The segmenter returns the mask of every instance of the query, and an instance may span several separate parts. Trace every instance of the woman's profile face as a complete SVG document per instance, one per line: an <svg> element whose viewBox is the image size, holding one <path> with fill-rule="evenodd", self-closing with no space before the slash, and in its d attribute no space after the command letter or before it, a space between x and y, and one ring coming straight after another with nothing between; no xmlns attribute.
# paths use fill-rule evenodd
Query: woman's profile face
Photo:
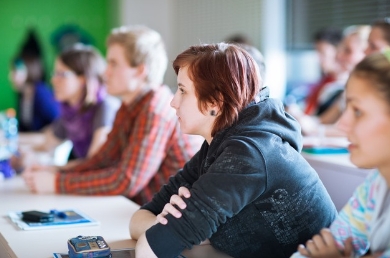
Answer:
<svg viewBox="0 0 390 258"><path fill-rule="evenodd" d="M211 107L203 113L199 110L198 105L198 100L195 94L194 84L188 75L188 67L183 67L179 69L177 80L178 88L171 102L171 105L176 111L180 125L182 131L187 134L200 135L204 137L207 140L211 138L211 131L215 120L215 116L210 116ZM219 111L215 110L216 114Z"/></svg>
<svg viewBox="0 0 390 258"><path fill-rule="evenodd" d="M53 85L55 97L58 101L63 102L70 102L79 103L83 95L85 88L85 80L83 76L78 76L68 67L64 64L57 58L55 62L53 75L51 81Z"/></svg>
<svg viewBox="0 0 390 258"><path fill-rule="evenodd" d="M368 79L363 79L354 75L348 81L346 89L346 95L347 107L337 124L338 127L346 133L350 142L349 148L351 161L358 167L369 168L390 169L390 106L380 94Z"/></svg>

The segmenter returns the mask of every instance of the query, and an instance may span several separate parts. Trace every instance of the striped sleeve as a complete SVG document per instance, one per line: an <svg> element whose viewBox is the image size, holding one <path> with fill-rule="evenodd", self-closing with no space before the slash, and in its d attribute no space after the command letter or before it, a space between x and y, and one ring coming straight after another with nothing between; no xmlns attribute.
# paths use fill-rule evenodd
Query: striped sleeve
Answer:
<svg viewBox="0 0 390 258"><path fill-rule="evenodd" d="M330 228L336 242L341 249L344 249L344 243L348 237L352 237L355 255L362 255L366 253L369 247L368 234L368 223L372 218L372 213L374 209L373 194L374 182L380 173L376 171L370 174L363 183L355 191L353 195L348 202L340 212L336 220L332 224Z"/></svg>

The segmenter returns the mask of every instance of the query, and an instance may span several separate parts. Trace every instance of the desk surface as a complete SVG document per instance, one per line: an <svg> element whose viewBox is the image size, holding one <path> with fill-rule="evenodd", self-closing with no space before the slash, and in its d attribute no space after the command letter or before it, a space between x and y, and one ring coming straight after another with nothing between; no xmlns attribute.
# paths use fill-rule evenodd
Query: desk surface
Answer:
<svg viewBox="0 0 390 258"><path fill-rule="evenodd" d="M29 193L20 177L14 177L0 183L0 257L19 257L17 258L32 257L43 258L52 257L53 252L67 252L67 240L78 235L102 235L113 249L131 247L135 247L135 241L129 239L128 224L132 215L139 207L124 197L120 196L107 196L103 197L85 196L59 195L37 195ZM8 220L7 213L10 211L33 210L67 209L65 208L77 209L102 223L98 226L91 226L57 229L50 229L31 231L24 231L19 229Z"/></svg>
<svg viewBox="0 0 390 258"><path fill-rule="evenodd" d="M373 169L365 169L359 168L352 164L349 158L349 154L309 154L302 152L303 156L316 171L331 197L338 211L346 204L356 188L364 181L366 177Z"/></svg>
<svg viewBox="0 0 390 258"><path fill-rule="evenodd" d="M53 257L53 253L67 253L67 239L80 235L100 235L104 237L112 249L116 249L134 247L136 242L130 239L128 228L129 221L133 213L140 207L126 198L121 196L96 196L50 195L40 195L32 194L27 190L21 177L14 177L1 182L0 183L0 258L18 257L19 258L44 258ZM8 219L7 215L9 211L37 210L64 209L77 209L81 211L100 222L100 226L91 226L57 229L51 229L28 231L21 230L17 227ZM226 258L231 257L217 251L209 245L195 246L190 250L186 250L182 253L188 258Z"/></svg>

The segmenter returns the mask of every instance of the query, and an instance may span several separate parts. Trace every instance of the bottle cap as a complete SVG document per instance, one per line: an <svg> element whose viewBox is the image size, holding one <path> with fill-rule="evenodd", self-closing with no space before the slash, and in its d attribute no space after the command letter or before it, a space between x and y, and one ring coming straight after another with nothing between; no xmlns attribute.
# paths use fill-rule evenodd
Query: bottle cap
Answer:
<svg viewBox="0 0 390 258"><path fill-rule="evenodd" d="M16 116L16 112L14 108L8 108L6 111L6 116L9 117L15 117Z"/></svg>

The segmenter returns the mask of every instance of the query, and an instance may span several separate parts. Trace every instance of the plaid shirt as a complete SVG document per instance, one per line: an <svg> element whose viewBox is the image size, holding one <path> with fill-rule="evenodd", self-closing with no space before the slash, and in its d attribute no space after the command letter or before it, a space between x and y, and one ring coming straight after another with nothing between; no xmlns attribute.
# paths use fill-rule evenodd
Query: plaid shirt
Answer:
<svg viewBox="0 0 390 258"><path fill-rule="evenodd" d="M174 109L170 107L169 103L172 98L172 94L168 86L163 86L158 89L149 92L135 100L129 105L122 104L116 115L112 131L110 132L106 141L97 154L73 168L59 172L56 179L56 191L60 193L69 193L91 195L124 195L141 205L151 200L154 193L158 192L162 185L166 183L169 177L177 172L193 156L200 146L201 141L197 138L180 133L179 124Z"/></svg>

